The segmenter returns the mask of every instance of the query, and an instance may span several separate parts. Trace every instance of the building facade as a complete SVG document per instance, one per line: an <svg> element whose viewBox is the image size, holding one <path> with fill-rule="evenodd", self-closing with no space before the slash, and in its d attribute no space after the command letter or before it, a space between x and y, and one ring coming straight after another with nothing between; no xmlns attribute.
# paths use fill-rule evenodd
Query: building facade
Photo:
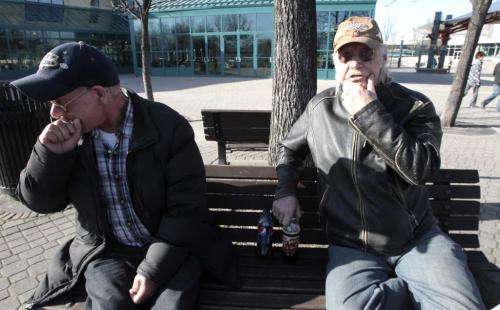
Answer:
<svg viewBox="0 0 500 310"><path fill-rule="evenodd" d="M257 77L272 77L274 50L274 4L272 0L188 0L176 1L158 0L153 2L150 12L150 21L149 26L152 56L152 74L162 76L190 76L203 75ZM331 58L333 37L338 24L352 15L374 16L376 0L362 1L358 0L336 1L317 0L317 61L318 79L334 79L334 70ZM141 57L140 41L141 32L140 21L131 20L131 38L135 72L140 75Z"/></svg>
<svg viewBox="0 0 500 310"><path fill-rule="evenodd" d="M83 41L97 47L106 53L114 61L120 72L133 72L132 57L129 34L129 23L127 18L113 12L111 7L110 0L19 0L15 1L0 0L0 80L7 81L33 73L44 55L54 47L64 42L77 41Z"/></svg>

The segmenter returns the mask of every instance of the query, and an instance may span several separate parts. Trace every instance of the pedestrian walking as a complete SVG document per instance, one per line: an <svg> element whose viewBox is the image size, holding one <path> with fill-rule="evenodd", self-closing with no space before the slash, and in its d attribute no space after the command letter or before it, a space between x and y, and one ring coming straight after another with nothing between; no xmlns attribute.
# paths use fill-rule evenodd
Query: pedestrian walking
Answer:
<svg viewBox="0 0 500 310"><path fill-rule="evenodd" d="M480 107L484 109L490 102L498 96L500 95L500 62L496 64L493 74L494 76L493 92L486 98L480 103ZM496 110L500 112L500 97L497 103Z"/></svg>
<svg viewBox="0 0 500 310"><path fill-rule="evenodd" d="M482 67L482 63L485 56L484 52L479 51L475 54L475 58L471 66L469 74L468 79L464 93L464 98L472 88L472 96L469 102L469 107L476 107L476 103L477 101L480 84L480 80Z"/></svg>

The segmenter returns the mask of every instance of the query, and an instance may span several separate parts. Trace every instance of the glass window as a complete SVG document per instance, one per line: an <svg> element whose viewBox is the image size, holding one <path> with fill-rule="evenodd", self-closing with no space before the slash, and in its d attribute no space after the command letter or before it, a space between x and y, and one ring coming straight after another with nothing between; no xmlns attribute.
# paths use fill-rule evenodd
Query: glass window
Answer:
<svg viewBox="0 0 500 310"><path fill-rule="evenodd" d="M350 17L351 16L368 16L370 15L370 11L366 10L360 10L356 11L351 11Z"/></svg>
<svg viewBox="0 0 500 310"><path fill-rule="evenodd" d="M257 57L271 57L272 47L273 33L268 33L270 34L258 34L257 37Z"/></svg>
<svg viewBox="0 0 500 310"><path fill-rule="evenodd" d="M238 16L236 15L224 15L222 16L223 22L223 28L225 32L236 32L238 29Z"/></svg>
<svg viewBox="0 0 500 310"><path fill-rule="evenodd" d="M164 33L174 33L175 25L175 19L173 18L161 18L161 31ZM134 21L135 23L135 20Z"/></svg>
<svg viewBox="0 0 500 310"><path fill-rule="evenodd" d="M317 12L317 17L316 15L317 21L317 31L327 31L328 29L328 25L329 13L327 12Z"/></svg>
<svg viewBox="0 0 500 310"><path fill-rule="evenodd" d="M253 35L240 35L240 56L243 57L253 57Z"/></svg>
<svg viewBox="0 0 500 310"><path fill-rule="evenodd" d="M43 34L45 38L59 38L59 32L55 31L44 31Z"/></svg>
<svg viewBox="0 0 500 310"><path fill-rule="evenodd" d="M256 18L256 14L243 14L239 15L239 30L242 31L253 31L255 30Z"/></svg>
<svg viewBox="0 0 500 310"><path fill-rule="evenodd" d="M176 37L177 39L177 60L180 68L181 67L190 67L190 48L191 50L190 43L190 36L188 35L180 35Z"/></svg>
<svg viewBox="0 0 500 310"><path fill-rule="evenodd" d="M75 33L73 32L60 32L60 35L61 39L75 39Z"/></svg>
<svg viewBox="0 0 500 310"><path fill-rule="evenodd" d="M347 11L336 11L330 13L331 17L330 26L330 30L335 31L338 24L339 24L349 17L349 12Z"/></svg>
<svg viewBox="0 0 500 310"><path fill-rule="evenodd" d="M204 16L195 16L190 18L191 20L191 26L192 32L205 32L205 25L206 17Z"/></svg>
<svg viewBox="0 0 500 310"><path fill-rule="evenodd" d="M320 50L324 50L328 49L328 33L326 32L321 32L317 33L317 49Z"/></svg>
<svg viewBox="0 0 500 310"><path fill-rule="evenodd" d="M52 4L61 5L65 4L64 3L64 1L62 0L52 0ZM97 1L97 5L94 6L98 6L98 3ZM92 1L91 4L92 6Z"/></svg>
<svg viewBox="0 0 500 310"><path fill-rule="evenodd" d="M221 16L207 16L207 32L220 32L221 28Z"/></svg>
<svg viewBox="0 0 500 310"><path fill-rule="evenodd" d="M317 69L324 69L326 68L327 56L327 52L325 51L318 51L317 54Z"/></svg>
<svg viewBox="0 0 500 310"><path fill-rule="evenodd" d="M257 14L257 31L273 31L274 29L274 18L273 14L268 13L265 13L261 14Z"/></svg>
<svg viewBox="0 0 500 310"><path fill-rule="evenodd" d="M154 68L158 68L163 67L163 62L164 58L163 57L163 53L159 52L152 52L151 55L151 67Z"/></svg>
<svg viewBox="0 0 500 310"><path fill-rule="evenodd" d="M176 67L177 65L176 50L176 40L175 36L171 35L166 35L165 38L164 54L165 58L165 67Z"/></svg>
<svg viewBox="0 0 500 310"><path fill-rule="evenodd" d="M189 18L187 17L176 17L175 20L175 32L178 33L189 33Z"/></svg>

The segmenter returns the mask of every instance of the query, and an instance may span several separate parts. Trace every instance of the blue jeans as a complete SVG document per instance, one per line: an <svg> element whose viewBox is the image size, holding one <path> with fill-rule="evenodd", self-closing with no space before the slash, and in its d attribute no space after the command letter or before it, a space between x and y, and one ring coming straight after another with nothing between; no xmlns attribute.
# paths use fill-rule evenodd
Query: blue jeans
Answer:
<svg viewBox="0 0 500 310"><path fill-rule="evenodd" d="M469 103L469 107L475 107L476 105L477 100L479 91L479 85L474 85L467 84L464 93L464 97L466 96L470 89L472 89L472 94Z"/></svg>
<svg viewBox="0 0 500 310"><path fill-rule="evenodd" d="M484 108L487 105L494 99L498 96L500 95L500 85L498 84L493 84L493 92L486 98L480 103L480 106ZM500 98L497 102L496 110L499 111L500 111Z"/></svg>
<svg viewBox="0 0 500 310"><path fill-rule="evenodd" d="M374 255L361 250L332 245L329 248L329 261L327 269L326 290L326 299L327 309L333 310L342 309L443 309L466 310L485 309L473 277L467 265L466 257L461 247L435 226L419 238L409 250L401 255L393 256Z"/></svg>

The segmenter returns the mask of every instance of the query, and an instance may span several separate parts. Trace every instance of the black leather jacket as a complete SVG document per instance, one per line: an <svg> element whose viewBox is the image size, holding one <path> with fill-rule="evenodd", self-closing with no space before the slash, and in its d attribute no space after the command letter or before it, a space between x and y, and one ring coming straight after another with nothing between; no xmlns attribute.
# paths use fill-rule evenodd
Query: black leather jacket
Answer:
<svg viewBox="0 0 500 310"><path fill-rule="evenodd" d="M328 239L330 243L390 255L400 254L410 241L435 223L430 208L426 189L422 186L440 167L440 146L442 135L440 120L431 101L423 95L393 82L376 87L378 100L374 100L353 116L349 116L334 88L328 89L312 98L304 112L281 143L280 158L277 168L279 181L275 199L294 194L300 171L303 166L303 159L310 153L318 171L322 192L319 208L326 221Z"/></svg>

